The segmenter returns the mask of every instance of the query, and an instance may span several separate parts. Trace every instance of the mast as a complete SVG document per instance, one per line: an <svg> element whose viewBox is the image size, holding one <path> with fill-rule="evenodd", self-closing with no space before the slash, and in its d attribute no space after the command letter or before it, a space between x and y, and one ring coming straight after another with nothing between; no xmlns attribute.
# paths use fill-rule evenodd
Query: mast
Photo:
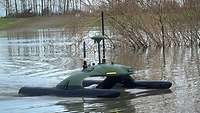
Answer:
<svg viewBox="0 0 200 113"><path fill-rule="evenodd" d="M84 40L83 45L83 54L84 60L83 65L83 69L87 68L86 53L86 45Z"/></svg>
<svg viewBox="0 0 200 113"><path fill-rule="evenodd" d="M93 39L96 44L97 42L98 50L98 54L99 64L101 64L101 48L100 43L104 38L104 36L100 35L98 36L94 36L90 38ZM103 62L102 61L102 63L103 63Z"/></svg>
<svg viewBox="0 0 200 113"><path fill-rule="evenodd" d="M102 29L102 35L104 36L105 35L104 24L104 12L102 10L101 14L102 24L101 23L102 27L101 25ZM105 54L105 39L103 39L103 56L102 63L105 64L106 63Z"/></svg>

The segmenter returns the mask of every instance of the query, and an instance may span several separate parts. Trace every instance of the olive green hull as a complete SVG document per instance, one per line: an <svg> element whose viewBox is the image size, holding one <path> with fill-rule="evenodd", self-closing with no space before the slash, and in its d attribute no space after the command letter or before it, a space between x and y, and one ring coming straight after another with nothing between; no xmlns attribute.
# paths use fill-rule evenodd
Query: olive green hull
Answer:
<svg viewBox="0 0 200 113"><path fill-rule="evenodd" d="M26 96L47 96L45 95L51 96L68 97L84 97L95 98L99 97L104 98L114 98L120 96L120 92L115 90L105 89L81 89L69 90L65 90L57 88L52 88L36 87L22 87L19 91L18 93L21 95Z"/></svg>
<svg viewBox="0 0 200 113"><path fill-rule="evenodd" d="M120 87L121 85L120 86L118 85L114 86L114 88L118 88L133 89L135 88L140 89L169 89L172 85L172 83L168 81L159 81L153 80L155 81L151 80L152 81L148 80L150 81L146 80L134 80L132 86L131 84L131 88L129 84L129 87L124 86ZM93 84L98 84L102 82L104 80L84 80L82 85L85 87L87 87Z"/></svg>

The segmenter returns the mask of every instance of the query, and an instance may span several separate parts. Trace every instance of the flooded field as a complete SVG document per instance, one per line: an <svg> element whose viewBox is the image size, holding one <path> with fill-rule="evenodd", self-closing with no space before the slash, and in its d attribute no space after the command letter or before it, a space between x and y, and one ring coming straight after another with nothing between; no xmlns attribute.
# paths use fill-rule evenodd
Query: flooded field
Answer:
<svg viewBox="0 0 200 113"><path fill-rule="evenodd" d="M200 60L199 62L200 49L196 47L189 48L185 47L181 47L167 48L165 52L165 57L163 57L162 49L151 48L144 50L140 50L136 52L130 49L118 48L114 50L108 49L106 59L110 62L118 63L130 66L134 68L135 72L133 76L137 79L154 80L170 80L173 84L171 93L160 93L151 95L144 93L144 90L140 90L134 89L129 91L131 95L124 94L118 98L111 99L95 98L65 98L48 96L36 97L22 97L18 96L18 89L24 86L37 86L52 87L68 76L69 73L75 70L82 68L82 40L88 40L88 35L91 36L95 34L95 31L84 31L80 33L75 33L71 31L52 29L44 29L31 32L1 32L0 35L0 113L64 113L62 112L70 113L89 112L122 113L176 113L196 113L200 112ZM87 46L89 56L87 56L89 61L95 61L97 53L91 51L96 47L93 43L88 41Z"/></svg>

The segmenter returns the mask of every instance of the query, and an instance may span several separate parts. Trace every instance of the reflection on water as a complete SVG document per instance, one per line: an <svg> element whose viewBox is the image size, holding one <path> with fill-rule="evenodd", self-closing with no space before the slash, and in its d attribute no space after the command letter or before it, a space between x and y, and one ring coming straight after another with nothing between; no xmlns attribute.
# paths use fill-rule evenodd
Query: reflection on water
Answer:
<svg viewBox="0 0 200 113"><path fill-rule="evenodd" d="M107 50L107 56L108 62L113 61L117 63L128 65L133 67L135 71L133 76L137 79L169 80L173 82L172 93L166 93L158 92L159 95L155 95L151 92L134 89L129 91L132 95L124 94L120 98L110 99L73 98L69 98L51 97L47 96L43 97L18 97L17 94L19 88L23 86L40 86L53 87L61 80L65 78L68 74L76 69L80 69L82 65L82 47L81 43L83 39L87 41L87 46L89 56L88 57L89 60L95 60L95 53L90 52L95 48L94 44L86 39L87 35L92 35L91 33L95 34L95 31L87 31L83 30L79 33L60 29L47 29L45 30L40 30L32 32L23 32L13 33L11 32L1 33L0 44L0 105L1 113L36 113L34 112L43 113L78 112L110 112L115 113L122 112L126 113L128 112L135 113L142 112L152 113L167 112L165 113L172 112L191 113L200 112L200 86L199 78L200 80L199 56L200 52L198 47L194 47L190 48L182 47L167 48L165 51L165 58L163 58L162 50L154 48L150 48L146 50L139 50L136 52L132 50L123 48L118 48L114 50ZM165 60L165 65L162 64Z"/></svg>

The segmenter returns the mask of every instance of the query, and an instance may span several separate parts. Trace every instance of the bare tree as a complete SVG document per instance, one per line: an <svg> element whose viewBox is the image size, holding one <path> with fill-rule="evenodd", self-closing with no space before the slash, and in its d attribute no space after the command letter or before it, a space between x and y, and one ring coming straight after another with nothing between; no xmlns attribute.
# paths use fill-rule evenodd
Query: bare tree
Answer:
<svg viewBox="0 0 200 113"><path fill-rule="evenodd" d="M18 8L17 1L15 0L15 13L18 14Z"/></svg>
<svg viewBox="0 0 200 113"><path fill-rule="evenodd" d="M43 16L44 3L44 0L41 0L41 15Z"/></svg>
<svg viewBox="0 0 200 113"><path fill-rule="evenodd" d="M9 3L10 5L9 0L5 0L5 2L6 6L5 4L6 8L5 6L6 12L6 16L8 16L8 15L10 12L9 13L10 7Z"/></svg>

